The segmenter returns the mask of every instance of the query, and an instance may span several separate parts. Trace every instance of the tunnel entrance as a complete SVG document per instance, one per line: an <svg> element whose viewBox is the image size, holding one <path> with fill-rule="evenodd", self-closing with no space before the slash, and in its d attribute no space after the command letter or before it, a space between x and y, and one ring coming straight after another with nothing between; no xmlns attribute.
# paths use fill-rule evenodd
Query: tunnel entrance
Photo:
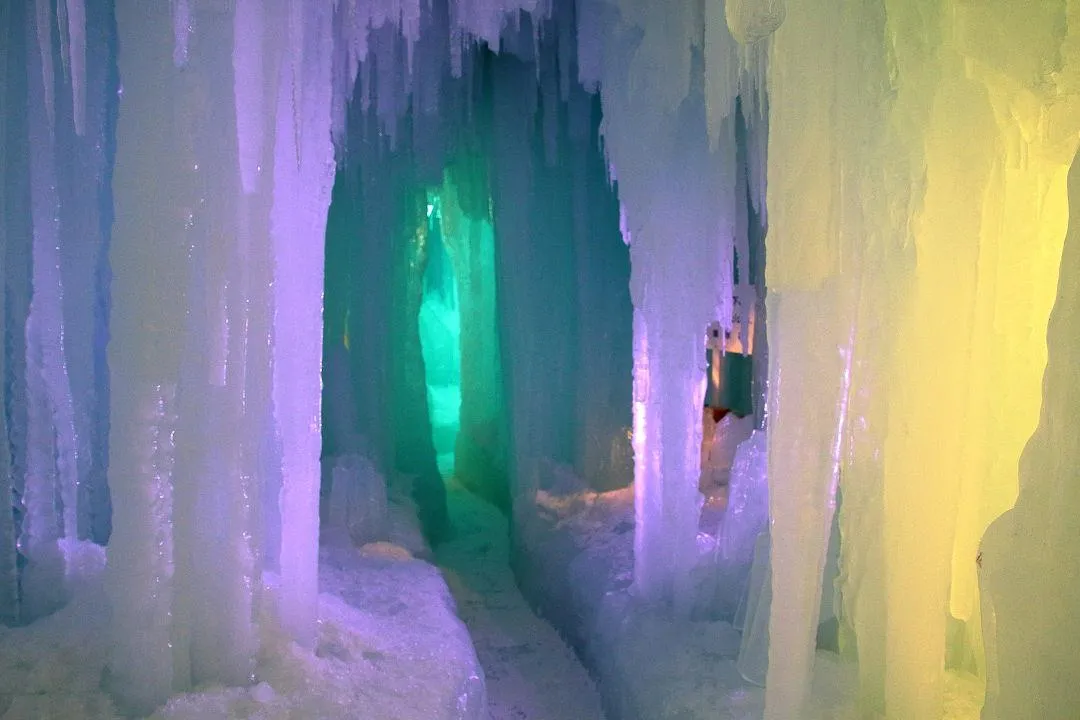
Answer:
<svg viewBox="0 0 1080 720"><path fill-rule="evenodd" d="M392 485L399 478L408 483L428 537L436 541L448 527L445 490L450 479L509 513L515 500L566 482L603 490L626 486L632 479L629 435L631 398L632 340L629 255L620 230L620 205L599 135L602 114L598 97L568 75L552 74L555 84L538 90L534 59L477 45L464 58L463 75L438 76L447 103L411 105L393 119L369 99L379 86L376 69L358 76L357 102L349 104L343 132L347 147L339 162L327 220L324 310L324 465L345 452L367 456ZM524 20L520 30L523 50L533 47L533 30Z"/></svg>

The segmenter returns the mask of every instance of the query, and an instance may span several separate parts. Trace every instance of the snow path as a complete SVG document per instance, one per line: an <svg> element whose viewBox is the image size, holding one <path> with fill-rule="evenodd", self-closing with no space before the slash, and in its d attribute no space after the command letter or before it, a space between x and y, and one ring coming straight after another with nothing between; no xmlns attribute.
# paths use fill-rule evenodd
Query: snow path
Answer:
<svg viewBox="0 0 1080 720"><path fill-rule="evenodd" d="M460 616L468 628L485 674L491 720L603 720L599 694L583 666L552 627L534 614L516 586L509 564L508 521L495 507L459 487L449 486L447 503L456 535L436 549L436 560L457 603Z"/></svg>

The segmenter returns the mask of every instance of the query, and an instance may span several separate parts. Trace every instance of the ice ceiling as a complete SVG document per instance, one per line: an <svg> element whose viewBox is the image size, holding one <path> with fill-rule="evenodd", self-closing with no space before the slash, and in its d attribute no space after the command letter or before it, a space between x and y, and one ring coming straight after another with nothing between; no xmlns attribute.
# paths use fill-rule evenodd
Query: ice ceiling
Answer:
<svg viewBox="0 0 1080 720"><path fill-rule="evenodd" d="M423 288L392 273L423 243L389 243L404 214L423 227L429 189L438 190L448 251L461 300L461 338L458 464L475 462L478 477L510 473L507 504L527 499L537 462L558 455L593 473L609 472L622 412L633 421L636 593L676 614L688 613L698 525L704 327L731 321L733 258L747 257L750 217L766 224L767 409L772 581L766 718L798 718L807 697L827 540L837 511L842 539L839 605L841 652L858 660L862 710L904 720L941 717L948 673L963 668L986 686L985 718L1074 717L1080 705L1076 598L1080 597L1079 363L1080 231L1068 215L1080 187L1068 180L1080 133L1080 2L989 0L558 0L118 1L42 0L0 6L0 134L1 378L0 496L16 498L16 512L0 512L0 619L30 620L64 603L64 539L107 539L115 650L109 670L121 703L142 713L193 682L246 683L258 648L256 625L273 621L303 644L314 636L324 346L348 343L349 363L424 377L419 334L373 330L373 317L416 323ZM621 397L606 369L630 367L631 343L604 339L607 290L619 284L632 302L633 387ZM394 414L384 397L350 420L386 456L416 419ZM616 216L629 253L617 243L585 242ZM351 207L363 230L337 224L332 195ZM273 577L274 620L259 615L265 577ZM562 357L562 374L540 376L549 358ZM363 239L333 252L339 230ZM497 278L498 293L466 290ZM578 435L604 441L588 452Z"/></svg>

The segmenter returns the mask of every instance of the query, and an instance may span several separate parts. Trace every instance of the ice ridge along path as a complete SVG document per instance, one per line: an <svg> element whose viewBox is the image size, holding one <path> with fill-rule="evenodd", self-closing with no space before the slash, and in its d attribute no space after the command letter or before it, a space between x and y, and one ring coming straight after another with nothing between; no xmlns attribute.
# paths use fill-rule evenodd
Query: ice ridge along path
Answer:
<svg viewBox="0 0 1080 720"><path fill-rule="evenodd" d="M600 698L593 681L572 651L549 624L535 615L518 589L509 566L508 520L495 507L459 487L450 486L448 496L449 510L454 529L453 537L436 549L437 562L458 605L459 614L469 631L485 674L491 720L604 720Z"/></svg>

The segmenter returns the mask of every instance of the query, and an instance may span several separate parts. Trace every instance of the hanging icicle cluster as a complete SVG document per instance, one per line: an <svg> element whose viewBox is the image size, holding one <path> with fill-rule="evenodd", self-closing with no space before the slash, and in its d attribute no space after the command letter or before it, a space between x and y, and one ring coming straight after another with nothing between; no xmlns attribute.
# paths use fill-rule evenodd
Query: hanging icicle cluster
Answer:
<svg viewBox="0 0 1080 720"><path fill-rule="evenodd" d="M701 417L705 381L703 340L707 325L717 320L726 332L731 329L734 247L747 248L747 227L738 220L747 211L747 196L759 215L764 217L764 60L768 44L740 45L729 31L723 3L612 3L590 0L579 3L577 44L581 76L586 83L600 88L604 111L603 138L612 177L618 182L624 240L631 245L631 293L634 305L634 433L636 510L635 583L642 597L674 604L677 614L686 615L692 604L691 570L698 560L696 540L701 498L696 481L700 471ZM736 108L740 108L745 123L743 167L739 168L736 134Z"/></svg>
<svg viewBox="0 0 1080 720"><path fill-rule="evenodd" d="M67 598L66 553L72 543L83 538L105 543L110 534L110 505L105 476L108 404L104 350L107 298L106 254L111 216L108 151L114 122L115 66L111 8L74 1L55 3L44 0L32 6L16 4L3 8L0 26L3 61L0 65L0 89L6 108L0 128L0 294L0 338L4 340L0 365L0 406L5 417L0 422L0 522L0 622L27 622L57 608Z"/></svg>

